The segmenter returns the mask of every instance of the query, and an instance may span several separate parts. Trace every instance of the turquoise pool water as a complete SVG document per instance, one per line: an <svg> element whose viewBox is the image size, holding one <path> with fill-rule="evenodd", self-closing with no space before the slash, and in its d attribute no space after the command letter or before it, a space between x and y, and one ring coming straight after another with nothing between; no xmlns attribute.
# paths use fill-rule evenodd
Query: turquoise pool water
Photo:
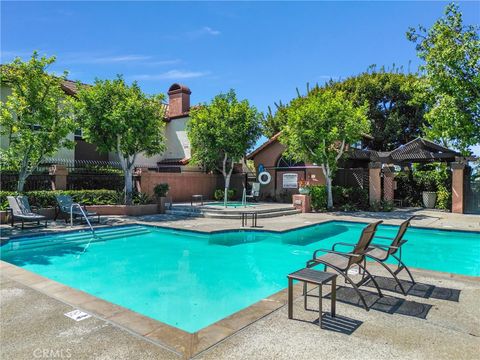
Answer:
<svg viewBox="0 0 480 360"><path fill-rule="evenodd" d="M1 259L44 276L189 332L194 332L252 304L286 287L286 275L304 266L305 262L316 248L329 248L337 241L356 241L364 224L344 222L332 222L283 233L275 233L263 231L240 231L209 234L141 226L118 227L98 231L101 241L88 242L89 235L85 233L67 233L62 235L33 237L12 241L1 247ZM480 233L429 230L410 227L406 236L409 242L405 245L403 257L408 266L475 276L480 276ZM398 228L389 226L380 226L378 236L393 236Z"/></svg>

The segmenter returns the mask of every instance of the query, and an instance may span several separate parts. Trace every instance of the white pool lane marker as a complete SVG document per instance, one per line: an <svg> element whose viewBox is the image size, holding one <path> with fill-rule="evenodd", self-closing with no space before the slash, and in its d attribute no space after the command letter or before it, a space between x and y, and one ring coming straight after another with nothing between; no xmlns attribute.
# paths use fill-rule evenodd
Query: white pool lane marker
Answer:
<svg viewBox="0 0 480 360"><path fill-rule="evenodd" d="M78 322L79 321L81 321L91 317L91 315L87 313L77 309L70 312L63 314L66 316Z"/></svg>

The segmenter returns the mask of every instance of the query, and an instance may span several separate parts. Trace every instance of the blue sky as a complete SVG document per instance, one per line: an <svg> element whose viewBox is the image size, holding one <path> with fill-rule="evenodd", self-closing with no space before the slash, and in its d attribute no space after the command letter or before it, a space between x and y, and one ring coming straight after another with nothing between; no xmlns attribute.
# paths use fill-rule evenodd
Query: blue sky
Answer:
<svg viewBox="0 0 480 360"><path fill-rule="evenodd" d="M14 56L27 57L35 49L44 54L58 56L53 71L69 70L70 78L89 83L96 77L109 78L121 73L129 81L137 80L147 93L164 93L173 82L184 83L192 89L192 104L207 101L217 94L235 88L240 98L246 98L263 112L278 99L286 102L295 96L297 87L304 91L306 83L322 83L330 78L343 78L363 71L371 64L390 66L394 64L415 71L419 63L413 44L406 40L405 33L409 26L421 24L428 27L442 14L445 2L228 2L1 2L1 63L9 62ZM460 2L466 23L480 23L480 2Z"/></svg>

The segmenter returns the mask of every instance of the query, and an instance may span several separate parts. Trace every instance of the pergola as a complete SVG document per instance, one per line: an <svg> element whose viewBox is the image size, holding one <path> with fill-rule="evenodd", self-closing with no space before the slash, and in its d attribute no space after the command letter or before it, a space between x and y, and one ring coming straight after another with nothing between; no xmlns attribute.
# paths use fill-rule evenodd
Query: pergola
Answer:
<svg viewBox="0 0 480 360"><path fill-rule="evenodd" d="M449 163L452 170L452 212L459 213L464 213L464 181L465 171L471 158L463 157L460 153L422 138L417 138L389 152L383 152L369 151L369 188L370 202L373 203L381 200L394 201L395 182L394 179L395 175L394 168L395 165L404 166L414 163L442 162ZM382 175L383 177L383 198L382 195ZM357 154L363 158L366 154Z"/></svg>

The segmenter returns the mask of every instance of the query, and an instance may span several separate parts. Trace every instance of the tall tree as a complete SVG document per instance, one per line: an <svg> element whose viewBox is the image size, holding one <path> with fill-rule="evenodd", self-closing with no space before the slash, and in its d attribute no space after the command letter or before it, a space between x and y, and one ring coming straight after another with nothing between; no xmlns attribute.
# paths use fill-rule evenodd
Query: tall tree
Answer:
<svg viewBox="0 0 480 360"><path fill-rule="evenodd" d="M424 117L425 107L423 103L411 102L416 98L418 77L416 74L405 74L397 68L387 71L383 67L377 70L375 66L371 66L367 71L355 76L350 77L342 81L328 83L327 87L336 90L345 91L349 99L353 101L355 105L360 106L367 103L368 107L367 116L371 124L371 134L373 139L369 144L370 149L381 151L389 151L418 137L423 135L422 129L425 122Z"/></svg>
<svg viewBox="0 0 480 360"><path fill-rule="evenodd" d="M287 108L288 106L284 104L280 101L279 103L275 103L275 112L273 112L271 106L268 107L268 111L263 117L263 133L266 137L270 138L276 134L281 131L282 127L286 124L287 120Z"/></svg>
<svg viewBox="0 0 480 360"><path fill-rule="evenodd" d="M17 191L22 192L27 178L34 172L45 157L53 156L61 147L72 148L74 143L67 139L67 135L74 130L74 124L65 94L61 86L67 75L66 71L62 76L54 76L47 72L47 68L55 61L55 57L39 57L38 53L34 52L31 58L25 62L18 58L9 64L0 67L1 87L9 88L12 92L0 106L0 133L8 140L8 148L1 151L1 159L3 164L16 169L19 173Z"/></svg>
<svg viewBox="0 0 480 360"><path fill-rule="evenodd" d="M327 208L333 208L332 181L337 168L337 163L344 155L348 146L362 139L362 135L369 131L369 122L366 115L367 105L357 106L349 100L344 92L327 89L317 88L306 96L293 100L288 109L288 117L287 124L283 129L279 140L287 147L286 154L296 160L308 162L320 165L326 180L327 192Z"/></svg>
<svg viewBox="0 0 480 360"><path fill-rule="evenodd" d="M192 161L203 166L208 170L218 170L223 174L225 182L225 194L224 201L227 202L227 191L230 185L230 179L235 164L241 162L249 149L254 146L261 133L261 114L246 100L239 101L233 89L227 93L215 96L210 104L206 104L191 110L187 131L193 151L192 156Z"/></svg>
<svg viewBox="0 0 480 360"><path fill-rule="evenodd" d="M113 80L96 80L94 85L90 87L82 87L77 96L76 106L77 116L82 127L83 136L88 141L97 145L98 150L105 153L112 152L117 154L124 172L125 182L125 202L128 206L132 201L133 182L132 178L136 157L142 152L149 156L163 152L165 148L165 141L163 135L165 108L162 104L163 95L148 96L142 92L136 82L129 87L120 76Z"/></svg>
<svg viewBox="0 0 480 360"><path fill-rule="evenodd" d="M452 3L445 8L445 16L436 21L429 30L421 26L417 29L410 28L406 35L408 39L416 44L417 54L425 63L420 67L424 74L424 82L420 83L423 96L419 101L426 101L429 106L426 116L428 123L426 130L428 136L441 141L446 145L451 145L466 153L469 146L480 143L480 51L479 26L464 25L461 12L456 4Z"/></svg>

